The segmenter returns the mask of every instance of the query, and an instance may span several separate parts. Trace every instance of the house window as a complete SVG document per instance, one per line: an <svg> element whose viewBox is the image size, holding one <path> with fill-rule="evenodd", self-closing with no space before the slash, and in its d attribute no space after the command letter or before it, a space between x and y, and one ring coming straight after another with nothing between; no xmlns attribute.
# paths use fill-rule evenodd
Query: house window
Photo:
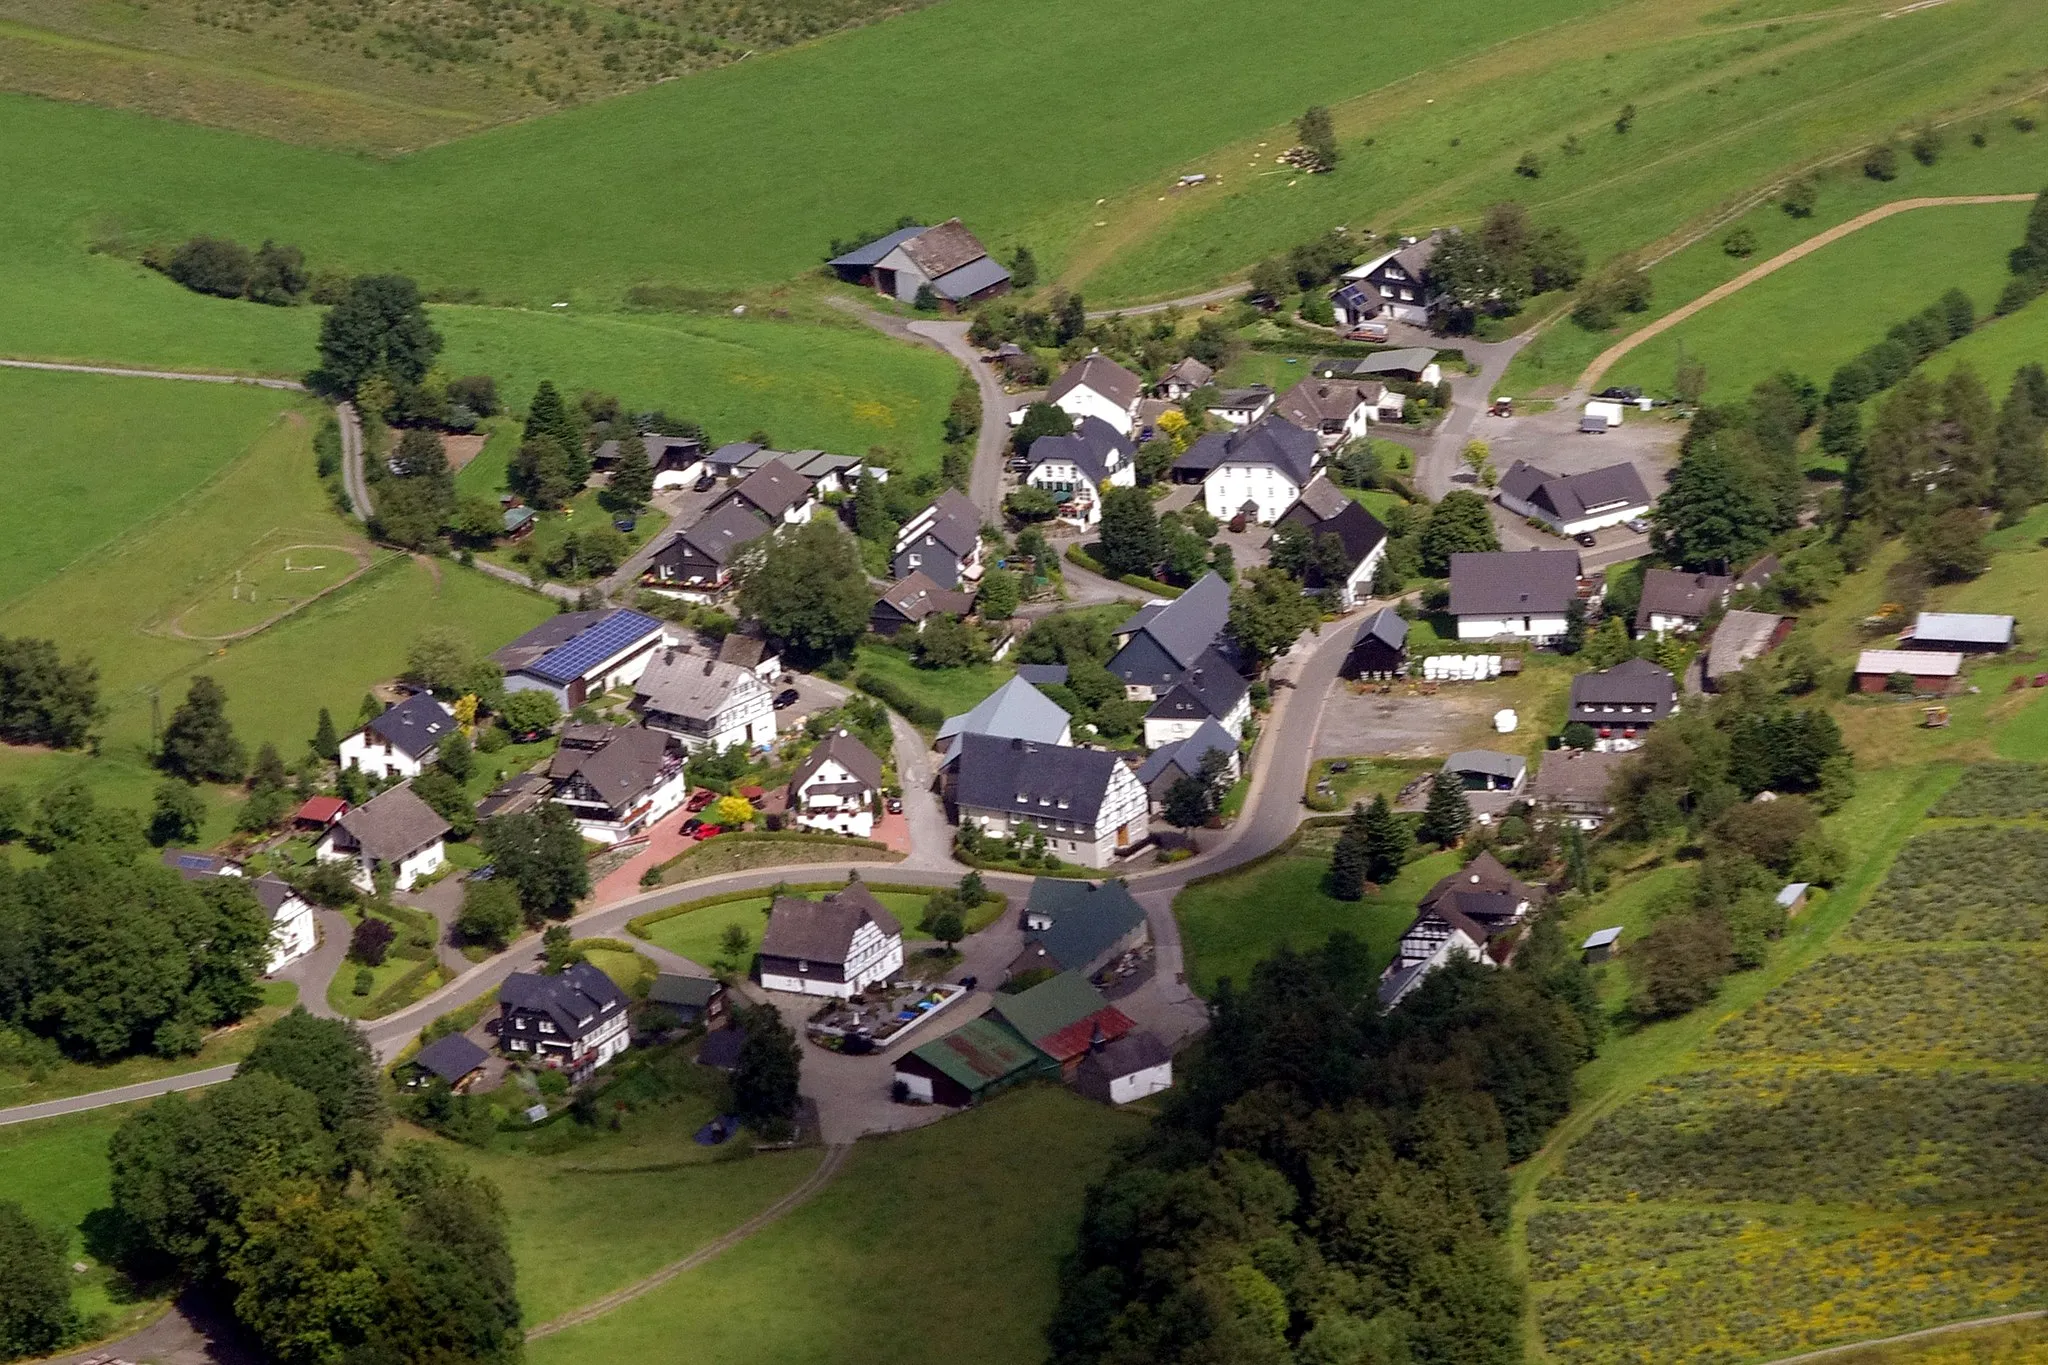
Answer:
<svg viewBox="0 0 2048 1365"><path fill-rule="evenodd" d="M545 1034L552 1034L556 1032L556 1028L551 1021L543 1020L539 1022L539 1031Z"/></svg>

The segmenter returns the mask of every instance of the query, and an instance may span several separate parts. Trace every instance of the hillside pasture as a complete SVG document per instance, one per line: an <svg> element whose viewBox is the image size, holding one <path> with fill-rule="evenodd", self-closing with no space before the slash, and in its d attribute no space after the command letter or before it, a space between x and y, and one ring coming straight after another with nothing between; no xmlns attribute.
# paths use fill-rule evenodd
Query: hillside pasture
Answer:
<svg viewBox="0 0 2048 1365"><path fill-rule="evenodd" d="M1967 364L1974 368L1998 400L2003 400L2015 371L2026 364L2048 364L2048 297L2038 299L2011 315L1992 320L1968 337L1930 358L1922 368L1930 377L1940 380L1959 365Z"/></svg>
<svg viewBox="0 0 2048 1365"><path fill-rule="evenodd" d="M103 1332L111 1332L145 1317L159 1305L90 1254L105 1248L88 1246L87 1228L94 1214L105 1211L111 1203L110 1172L107 1150L112 1133L135 1109L126 1105L0 1129L0 1189L42 1227L62 1234L67 1263L85 1263L87 1271L74 1277L72 1307Z"/></svg>

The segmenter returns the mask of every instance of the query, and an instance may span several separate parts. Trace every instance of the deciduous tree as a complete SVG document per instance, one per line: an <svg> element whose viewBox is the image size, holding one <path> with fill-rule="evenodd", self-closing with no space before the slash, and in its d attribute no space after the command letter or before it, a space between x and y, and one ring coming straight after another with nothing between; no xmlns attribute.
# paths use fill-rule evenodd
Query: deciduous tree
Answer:
<svg viewBox="0 0 2048 1365"><path fill-rule="evenodd" d="M418 288L411 279L397 275L357 276L323 321L318 344L324 374L338 389L351 394L374 374L382 373L414 385L425 376L443 342L428 320Z"/></svg>
<svg viewBox="0 0 2048 1365"><path fill-rule="evenodd" d="M184 701L176 708L166 726L158 761L165 770L194 784L200 781L239 782L247 766L247 755L225 714L225 693L211 677L199 674L193 678Z"/></svg>
<svg viewBox="0 0 2048 1365"><path fill-rule="evenodd" d="M767 633L807 659L826 658L846 651L866 628L871 596L854 542L829 521L818 519L759 539L743 551L736 569L738 588L737 603L742 614L759 621Z"/></svg>

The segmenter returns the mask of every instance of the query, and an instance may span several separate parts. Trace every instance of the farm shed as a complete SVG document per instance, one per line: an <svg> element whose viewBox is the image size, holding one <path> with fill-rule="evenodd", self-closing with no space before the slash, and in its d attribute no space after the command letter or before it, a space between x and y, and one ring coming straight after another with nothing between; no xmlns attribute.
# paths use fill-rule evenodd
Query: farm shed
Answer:
<svg viewBox="0 0 2048 1365"><path fill-rule="evenodd" d="M2001 652L2011 647L2015 639L2015 618L2007 615L1939 612L1920 612L1914 623L1898 632L1901 650L1951 652L1967 654Z"/></svg>
<svg viewBox="0 0 2048 1365"><path fill-rule="evenodd" d="M1859 693L1872 694L1884 692L1894 674L1911 676L1914 692L1939 694L1951 691L1959 681L1963 658L1961 653L1912 650L1865 650L1859 655L1854 674L1854 687Z"/></svg>
<svg viewBox="0 0 2048 1365"><path fill-rule="evenodd" d="M1075 1071L1074 1090L1100 1102L1123 1105L1170 1088L1172 1081L1172 1054L1165 1044L1150 1032L1136 1031L1091 1049Z"/></svg>
<svg viewBox="0 0 2048 1365"><path fill-rule="evenodd" d="M1582 959L1589 964L1609 960L1618 949L1618 941L1623 931L1622 927L1616 926L1595 931L1582 943Z"/></svg>
<svg viewBox="0 0 2048 1365"><path fill-rule="evenodd" d="M1397 678L1405 673L1407 665L1406 639L1409 625L1392 607L1385 607L1366 619L1342 667L1343 676L1361 679L1382 680Z"/></svg>
<svg viewBox="0 0 2048 1365"><path fill-rule="evenodd" d="M911 1098L956 1107L967 1107L1007 1086L1032 1077L1056 1075L1057 1066L1010 1027L993 1017L985 1016L969 1022L952 1033L914 1049L895 1063L894 1079L905 1086Z"/></svg>

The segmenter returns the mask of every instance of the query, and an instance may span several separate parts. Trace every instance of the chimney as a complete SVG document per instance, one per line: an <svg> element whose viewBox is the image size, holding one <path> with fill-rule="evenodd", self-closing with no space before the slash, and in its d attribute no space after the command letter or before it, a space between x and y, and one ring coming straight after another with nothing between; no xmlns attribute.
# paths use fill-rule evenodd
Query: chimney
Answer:
<svg viewBox="0 0 2048 1365"><path fill-rule="evenodd" d="M1098 1021L1092 1025L1089 1043L1089 1049L1091 1053L1100 1053L1105 1046L1107 1040Z"/></svg>
<svg viewBox="0 0 2048 1365"><path fill-rule="evenodd" d="M1022 738L1012 738L1012 747L1013 751L1022 751L1026 745Z"/></svg>
<svg viewBox="0 0 2048 1365"><path fill-rule="evenodd" d="M707 658L704 665L703 675L707 677L712 676L715 670L716 659L712 658Z"/></svg>

